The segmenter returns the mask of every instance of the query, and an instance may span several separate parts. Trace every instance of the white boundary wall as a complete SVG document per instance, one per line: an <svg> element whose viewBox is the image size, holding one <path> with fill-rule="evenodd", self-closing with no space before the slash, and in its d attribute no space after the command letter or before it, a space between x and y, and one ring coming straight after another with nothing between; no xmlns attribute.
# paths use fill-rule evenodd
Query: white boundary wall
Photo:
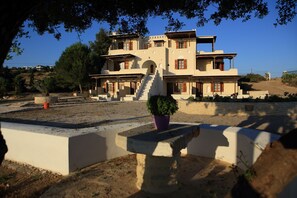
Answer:
<svg viewBox="0 0 297 198"><path fill-rule="evenodd" d="M145 123L128 123L80 129L67 129L44 126L1 122L1 130L7 144L9 150L5 157L6 159L22 163L26 163L39 168L45 169L65 175L82 168L96 163L129 154L130 153L116 146L115 141L116 134L144 124ZM278 135L256 130L234 127L200 124L200 135L192 140L185 149L180 152L183 154L188 154L213 158L228 162L237 165L244 170L247 168L238 158L241 153L249 165L252 165L257 159L267 144L279 138ZM297 197L297 177L286 187L279 197Z"/></svg>
<svg viewBox="0 0 297 198"><path fill-rule="evenodd" d="M260 155L267 144L279 138L279 135L257 130L243 128L237 127L233 127L218 125L200 124L200 133L198 137L189 142L187 147L180 152L183 154L191 154L191 155L207 157L221 160L233 164L237 165L243 170L247 169L238 157L241 153L249 165L252 165L257 159Z"/></svg>
<svg viewBox="0 0 297 198"><path fill-rule="evenodd" d="M8 147L8 152L5 156L5 159L28 164L40 168L49 170L60 174L67 175L71 172L96 163L129 154L130 153L116 146L115 141L115 134L142 125L138 123L120 124L107 126L78 129L67 129L44 126L12 123L6 122L1 122L1 130Z"/></svg>

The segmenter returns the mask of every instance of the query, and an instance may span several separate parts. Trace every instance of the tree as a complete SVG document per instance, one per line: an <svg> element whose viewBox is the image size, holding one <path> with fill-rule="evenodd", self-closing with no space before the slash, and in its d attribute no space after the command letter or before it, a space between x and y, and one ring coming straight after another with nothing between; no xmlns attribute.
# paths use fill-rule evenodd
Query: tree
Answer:
<svg viewBox="0 0 297 198"><path fill-rule="evenodd" d="M105 55L108 53L108 49L111 44L111 40L108 35L108 34L102 27L96 35L96 39L94 42L90 42L91 54L91 64L93 67L91 71L89 72L94 73L98 73L101 71L102 67L104 64L106 59L101 57L101 55Z"/></svg>
<svg viewBox="0 0 297 198"><path fill-rule="evenodd" d="M6 95L7 91L7 82L5 78L1 77L0 78L0 98L1 98Z"/></svg>
<svg viewBox="0 0 297 198"><path fill-rule="evenodd" d="M161 0L148 1L146 0L110 0L106 1L90 0L28 0L18 1L14 0L8 1L3 0L0 4L0 25L1 29L0 34L0 66L2 67L4 61L11 49L17 53L21 52L17 40L13 40L18 37L27 36L28 34L24 29L24 22L28 21L28 26L32 28L40 34L47 32L53 34L58 40L61 36L59 30L60 26L64 26L67 31L76 31L80 32L90 27L94 20L100 22L104 21L109 23L113 30L117 25L122 32L136 32L143 34L147 32L146 24L148 17L155 16L161 16L168 20L168 29L175 30L182 27L183 23L173 17L172 13L178 13L183 16L197 20L197 25L202 25L210 21L214 21L217 25L224 19L229 19L234 20L240 18L244 20L248 20L253 16L258 18L262 18L268 14L268 8L267 3L262 0L178 0L173 1ZM296 0L277 0L276 5L278 12L278 17L275 24L285 25L292 20L296 14Z"/></svg>
<svg viewBox="0 0 297 198"><path fill-rule="evenodd" d="M80 43L76 43L65 49L58 61L56 63L55 70L58 76L59 76L67 82L79 87L81 94L82 92L82 84L87 80L89 68L90 68L90 50L88 46Z"/></svg>
<svg viewBox="0 0 297 198"><path fill-rule="evenodd" d="M24 92L26 88L25 87L25 79L24 79L19 75L18 75L14 78L14 82L15 94L18 95Z"/></svg>

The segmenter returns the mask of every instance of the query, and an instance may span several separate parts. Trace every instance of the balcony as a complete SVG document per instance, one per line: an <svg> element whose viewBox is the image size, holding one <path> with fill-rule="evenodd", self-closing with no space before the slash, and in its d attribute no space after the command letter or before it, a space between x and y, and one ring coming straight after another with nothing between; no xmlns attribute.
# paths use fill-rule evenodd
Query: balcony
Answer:
<svg viewBox="0 0 297 198"><path fill-rule="evenodd" d="M141 74L146 75L148 71L148 69L146 68L142 69L134 68L132 69L122 69L118 71L102 70L101 74L115 75L128 74Z"/></svg>
<svg viewBox="0 0 297 198"><path fill-rule="evenodd" d="M238 70L235 68L231 68L231 69L223 71L222 71L219 69L212 69L205 71L195 70L194 72L194 76L237 76L238 74Z"/></svg>

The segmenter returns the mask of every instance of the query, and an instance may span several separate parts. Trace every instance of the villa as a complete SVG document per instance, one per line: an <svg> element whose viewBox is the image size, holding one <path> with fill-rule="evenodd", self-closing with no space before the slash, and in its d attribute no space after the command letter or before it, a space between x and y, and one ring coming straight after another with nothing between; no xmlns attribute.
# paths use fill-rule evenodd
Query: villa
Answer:
<svg viewBox="0 0 297 198"><path fill-rule="evenodd" d="M112 42L107 55L104 55L106 61L100 74L92 74L90 77L96 81L95 90L99 97L125 101L140 100L147 100L149 96L158 94L165 95L171 95L176 99L186 99L191 96L195 98L198 97L213 96L217 94L221 96L230 96L235 93L241 95L242 91L238 85L239 76L238 71L234 66L234 59L237 53L226 53L222 50L215 50L216 36L196 36L196 30L188 31L166 32L164 35L160 35L145 37L140 36L137 34L114 34L110 35ZM198 50L202 44L208 44L211 49L207 52Z"/></svg>

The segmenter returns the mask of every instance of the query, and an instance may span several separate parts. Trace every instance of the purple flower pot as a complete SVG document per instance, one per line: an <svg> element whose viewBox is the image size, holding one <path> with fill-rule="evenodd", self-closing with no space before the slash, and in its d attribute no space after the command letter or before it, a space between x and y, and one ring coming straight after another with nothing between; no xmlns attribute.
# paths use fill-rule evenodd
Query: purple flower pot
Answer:
<svg viewBox="0 0 297 198"><path fill-rule="evenodd" d="M164 130L168 129L170 118L170 116L168 115L163 116L153 115L153 119L155 128L159 130Z"/></svg>

